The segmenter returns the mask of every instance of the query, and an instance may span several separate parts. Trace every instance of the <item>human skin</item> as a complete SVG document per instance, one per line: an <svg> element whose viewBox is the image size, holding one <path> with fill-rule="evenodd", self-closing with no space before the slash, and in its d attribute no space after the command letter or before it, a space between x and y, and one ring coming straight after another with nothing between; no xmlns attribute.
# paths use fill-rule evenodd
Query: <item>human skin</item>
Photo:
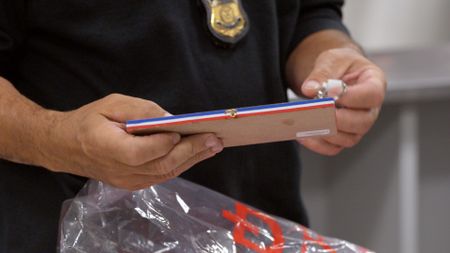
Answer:
<svg viewBox="0 0 450 253"><path fill-rule="evenodd" d="M337 107L336 114L338 131L336 135L329 137L311 138L298 140L302 145L315 152L325 155L336 155L344 149L349 148L357 144L373 125L378 117L384 99L386 88L386 80L382 70L365 57L358 45L343 32L336 30L324 30L311 35L301 42L291 54L286 65L286 74L290 87L296 94L310 98L316 97L320 84L330 79L340 79L348 84L347 90L343 96L336 101Z"/></svg>
<svg viewBox="0 0 450 253"><path fill-rule="evenodd" d="M213 134L201 134L183 137L175 133L163 133L144 136L134 136L127 133L124 127L124 121L131 119L161 117L169 113L151 101L117 94L113 94L72 111L62 112L44 109L20 94L7 80L0 77L0 157L15 162L40 166L55 172L64 172L104 181L117 187L133 190L141 189L167 180L175 177L202 160L212 157L223 149L223 143Z"/></svg>
<svg viewBox="0 0 450 253"><path fill-rule="evenodd" d="M159 117L169 114L163 108L151 101L119 94L113 94L71 111L63 112L45 109L19 93L8 80L0 78L0 158L20 163L35 165L56 172L64 172L104 181L114 186L131 190L141 189L174 178L194 165L219 153L223 148L222 142L213 134L201 134L183 137L175 133L163 133L144 136L132 136L125 131L124 122L133 119ZM286 66L286 75L291 87L296 93L312 98L317 94L318 85L328 79L342 79L350 85L345 95L337 101L337 135L331 137L304 139L300 141L302 145L320 154L335 155L345 148L355 145L366 134L377 118L384 96L386 85L383 73L380 69L364 57L358 46L344 33L334 30L325 30L311 35L301 42L291 54Z"/></svg>

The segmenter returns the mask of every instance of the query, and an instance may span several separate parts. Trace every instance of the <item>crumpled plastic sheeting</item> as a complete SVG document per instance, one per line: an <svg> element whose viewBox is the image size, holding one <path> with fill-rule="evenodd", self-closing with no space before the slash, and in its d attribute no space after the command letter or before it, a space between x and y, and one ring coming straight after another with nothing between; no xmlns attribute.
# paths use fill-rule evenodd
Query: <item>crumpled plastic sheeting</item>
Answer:
<svg viewBox="0 0 450 253"><path fill-rule="evenodd" d="M228 197L182 179L177 178L162 184L156 185L147 189L131 192L115 188L103 183L90 180L75 198L65 202L60 222L59 249L60 253L95 253L206 252L223 253L233 252L284 253L291 252L364 253L369 251L346 241L324 237L300 225L278 217L270 216Z"/></svg>

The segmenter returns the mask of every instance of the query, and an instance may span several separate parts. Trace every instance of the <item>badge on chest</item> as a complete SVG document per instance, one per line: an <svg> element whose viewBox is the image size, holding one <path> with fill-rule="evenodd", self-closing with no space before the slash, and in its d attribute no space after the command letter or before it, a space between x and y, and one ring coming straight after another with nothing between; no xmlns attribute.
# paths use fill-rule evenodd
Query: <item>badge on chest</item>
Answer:
<svg viewBox="0 0 450 253"><path fill-rule="evenodd" d="M240 41L247 33L249 29L249 20L239 0L201 0L206 10L207 16L207 24L209 30L215 39L219 42L225 43L227 45L233 45Z"/></svg>

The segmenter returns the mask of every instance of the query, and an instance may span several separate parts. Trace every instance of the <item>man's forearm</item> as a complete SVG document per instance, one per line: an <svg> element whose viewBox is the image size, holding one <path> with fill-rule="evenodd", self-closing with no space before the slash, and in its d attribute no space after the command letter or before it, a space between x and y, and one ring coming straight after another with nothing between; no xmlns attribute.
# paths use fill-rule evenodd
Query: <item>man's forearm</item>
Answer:
<svg viewBox="0 0 450 253"><path fill-rule="evenodd" d="M64 172L99 180L121 188L132 190L142 189L150 186L176 177L199 162L212 157L223 149L223 142L214 134L210 133L190 135L182 138L178 133L158 133L142 136L131 136L125 130L122 123L130 119L160 117L169 113L152 101L118 94L113 94L92 102L72 111L61 112L44 109L23 96L5 79L0 78L0 157L12 161L40 166L55 172Z"/></svg>
<svg viewBox="0 0 450 253"><path fill-rule="evenodd" d="M311 35L302 41L291 54L286 65L286 76L289 83L290 87L296 89L306 78L310 73L318 56L323 52L330 49L339 48L347 48L363 52L360 48L349 36L342 32L337 30L324 30Z"/></svg>
<svg viewBox="0 0 450 253"><path fill-rule="evenodd" d="M0 158L21 163L37 165L42 165L44 154L42 144L48 136L51 128L50 111L44 109L19 93L10 82L5 79L0 77Z"/></svg>

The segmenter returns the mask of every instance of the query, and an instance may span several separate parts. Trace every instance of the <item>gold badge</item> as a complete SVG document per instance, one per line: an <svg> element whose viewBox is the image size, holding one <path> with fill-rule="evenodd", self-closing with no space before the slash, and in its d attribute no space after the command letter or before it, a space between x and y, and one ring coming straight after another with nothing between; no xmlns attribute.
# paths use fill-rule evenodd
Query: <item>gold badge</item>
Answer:
<svg viewBox="0 0 450 253"><path fill-rule="evenodd" d="M207 19L208 27L213 36L217 39L228 44L235 44L240 40L247 34L249 27L249 22L246 14L239 0L202 0L207 12Z"/></svg>

